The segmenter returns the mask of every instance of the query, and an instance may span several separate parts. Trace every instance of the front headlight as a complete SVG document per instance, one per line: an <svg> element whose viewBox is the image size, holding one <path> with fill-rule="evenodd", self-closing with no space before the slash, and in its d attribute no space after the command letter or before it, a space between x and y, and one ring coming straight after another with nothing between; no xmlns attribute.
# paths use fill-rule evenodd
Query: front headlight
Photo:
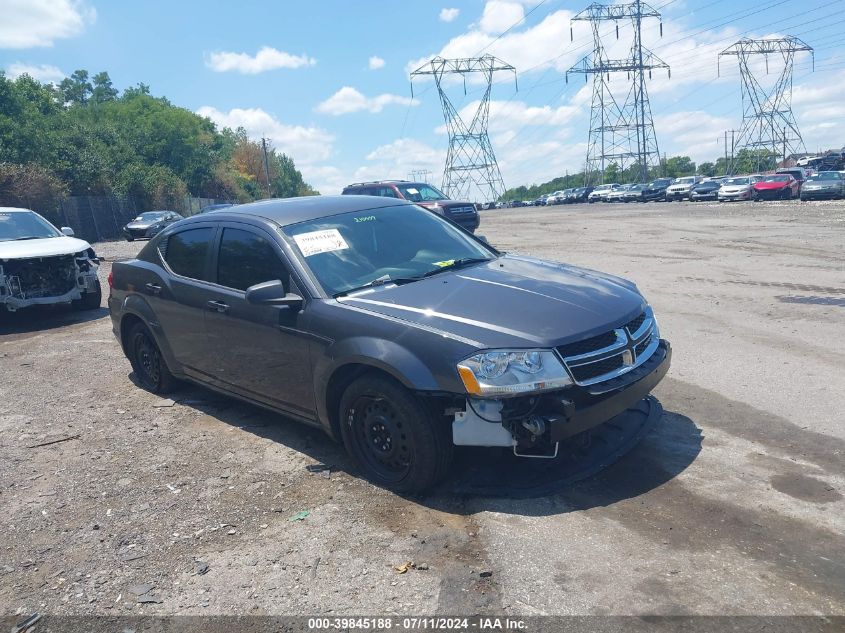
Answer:
<svg viewBox="0 0 845 633"><path fill-rule="evenodd" d="M552 351L538 350L493 350L473 355L457 364L457 369L467 393L477 397L506 397L557 389L570 386L572 382L561 362Z"/></svg>

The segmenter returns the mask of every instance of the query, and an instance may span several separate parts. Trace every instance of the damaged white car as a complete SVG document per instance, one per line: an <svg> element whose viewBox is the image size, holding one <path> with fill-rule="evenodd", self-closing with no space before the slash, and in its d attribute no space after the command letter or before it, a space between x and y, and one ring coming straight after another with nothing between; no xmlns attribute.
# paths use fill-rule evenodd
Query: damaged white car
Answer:
<svg viewBox="0 0 845 633"><path fill-rule="evenodd" d="M88 242L73 237L73 230L65 226L60 231L40 215L31 210L18 208L0 207L0 309L4 308L9 312L35 305L70 303L77 309L88 310L99 308L101 304L101 286L97 276L99 260Z"/></svg>

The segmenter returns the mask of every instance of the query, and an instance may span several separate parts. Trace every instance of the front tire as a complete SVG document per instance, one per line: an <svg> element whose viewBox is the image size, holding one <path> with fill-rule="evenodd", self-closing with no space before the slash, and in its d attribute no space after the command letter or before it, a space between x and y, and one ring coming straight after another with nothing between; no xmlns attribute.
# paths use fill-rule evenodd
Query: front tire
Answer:
<svg viewBox="0 0 845 633"><path fill-rule="evenodd" d="M83 294L81 298L72 302L73 307L78 310L92 310L101 308L102 298L102 291L100 282L97 279L96 284L96 289L92 292L87 292Z"/></svg>
<svg viewBox="0 0 845 633"><path fill-rule="evenodd" d="M142 323L136 323L129 331L127 339L126 351L138 382L143 388L153 393L160 394L168 393L175 387L176 381L169 370L153 337L147 326Z"/></svg>
<svg viewBox="0 0 845 633"><path fill-rule="evenodd" d="M368 479L378 485L400 492L421 492L431 487L444 477L450 466L453 448L447 420L436 415L425 402L416 397L402 385L387 377L369 374L359 378L348 386L341 399L339 410L342 439L347 451Z"/></svg>

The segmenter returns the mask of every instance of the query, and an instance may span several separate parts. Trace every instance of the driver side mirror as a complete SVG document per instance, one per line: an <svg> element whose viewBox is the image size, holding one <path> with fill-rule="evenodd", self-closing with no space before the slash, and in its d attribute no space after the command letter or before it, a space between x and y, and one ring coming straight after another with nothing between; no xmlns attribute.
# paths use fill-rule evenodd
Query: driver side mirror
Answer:
<svg viewBox="0 0 845 633"><path fill-rule="evenodd" d="M61 227L60 231L63 235L67 236L72 237L75 235L74 230L70 227L64 226L66 227Z"/></svg>
<svg viewBox="0 0 845 633"><path fill-rule="evenodd" d="M255 305L273 305L287 307L297 311L301 309L304 301L302 296L294 293L286 293L284 285L281 280L273 280L254 285L248 288L245 293L245 298L248 303Z"/></svg>

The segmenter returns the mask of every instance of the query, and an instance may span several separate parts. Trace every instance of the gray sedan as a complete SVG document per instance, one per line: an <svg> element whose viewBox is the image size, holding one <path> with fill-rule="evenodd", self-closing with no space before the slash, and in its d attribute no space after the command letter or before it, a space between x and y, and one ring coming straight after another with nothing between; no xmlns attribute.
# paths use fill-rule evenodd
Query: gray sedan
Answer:
<svg viewBox="0 0 845 633"><path fill-rule="evenodd" d="M807 200L827 198L829 199L845 197L845 180L842 173L837 171L824 171L807 178L802 187L800 196L801 200Z"/></svg>

